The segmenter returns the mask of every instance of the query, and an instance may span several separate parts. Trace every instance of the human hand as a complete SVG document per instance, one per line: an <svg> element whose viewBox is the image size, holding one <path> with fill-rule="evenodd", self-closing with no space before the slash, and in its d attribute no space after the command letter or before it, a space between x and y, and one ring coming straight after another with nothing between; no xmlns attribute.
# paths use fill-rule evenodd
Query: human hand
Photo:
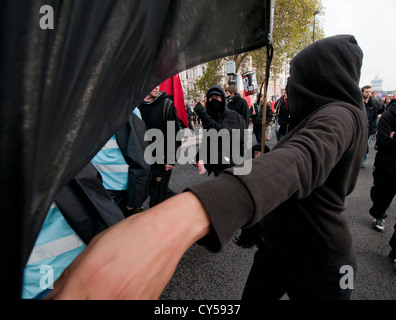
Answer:
<svg viewBox="0 0 396 320"><path fill-rule="evenodd" d="M198 116L203 112L205 112L204 109L204 107L201 102L199 102L195 105L194 110Z"/></svg>
<svg viewBox="0 0 396 320"><path fill-rule="evenodd" d="M395 132L391 132L390 137L392 140L394 137Z"/></svg>
<svg viewBox="0 0 396 320"><path fill-rule="evenodd" d="M169 171L171 170L176 166L173 165L165 164L165 171Z"/></svg>
<svg viewBox="0 0 396 320"><path fill-rule="evenodd" d="M132 216L122 221L101 233L93 239L84 251L80 254L55 283L53 291L45 299L158 299L160 295L172 277L179 261L190 246L209 232L210 222L207 213L199 199L192 192L186 192L175 196L144 212Z"/></svg>

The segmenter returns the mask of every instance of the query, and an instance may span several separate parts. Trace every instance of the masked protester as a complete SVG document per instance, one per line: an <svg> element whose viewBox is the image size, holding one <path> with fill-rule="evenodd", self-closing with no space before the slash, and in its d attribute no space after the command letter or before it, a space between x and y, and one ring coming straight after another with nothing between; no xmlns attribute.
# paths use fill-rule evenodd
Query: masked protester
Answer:
<svg viewBox="0 0 396 320"><path fill-rule="evenodd" d="M203 159L205 167L209 174L213 172L215 176L219 175L222 171L235 165L237 159L233 159L232 149L239 146L239 155L243 157L245 148L244 143L244 136L245 122L242 116L237 112L230 110L226 107L226 96L224 90L218 85L214 85L207 92L206 98L203 102L196 105L194 110L201 119L205 130L203 139L207 144L205 149L205 144L202 144L197 155L197 160ZM220 131L224 129L228 132L229 144L223 147ZM239 137L238 141L233 141L232 130L239 130ZM217 144L217 155L213 156L211 152L213 144ZM214 129L219 135L211 135L209 130Z"/></svg>

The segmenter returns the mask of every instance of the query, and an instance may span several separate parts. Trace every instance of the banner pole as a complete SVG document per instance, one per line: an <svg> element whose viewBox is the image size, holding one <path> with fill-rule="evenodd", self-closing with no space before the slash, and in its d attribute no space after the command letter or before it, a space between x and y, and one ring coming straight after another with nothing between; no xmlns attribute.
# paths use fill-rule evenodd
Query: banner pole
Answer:
<svg viewBox="0 0 396 320"><path fill-rule="evenodd" d="M268 85L270 73L270 69L273 55L273 50L272 43L267 44L266 68L265 77L264 81L260 90L260 94L261 94L264 83L265 83L264 90L263 107L262 105L263 111L262 109L263 114L262 119L262 134L261 149L261 153L264 154L265 147L265 143L266 139L265 140L266 126L266 119L267 107Z"/></svg>

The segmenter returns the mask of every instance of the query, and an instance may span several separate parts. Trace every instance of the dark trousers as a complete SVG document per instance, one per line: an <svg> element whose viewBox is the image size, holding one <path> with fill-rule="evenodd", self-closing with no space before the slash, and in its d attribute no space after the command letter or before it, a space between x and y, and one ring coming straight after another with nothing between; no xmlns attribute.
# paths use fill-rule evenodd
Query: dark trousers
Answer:
<svg viewBox="0 0 396 320"><path fill-rule="evenodd" d="M376 168L373 172L373 185L370 191L370 196L373 203L369 211L372 216L377 219L384 219L387 217L387 213L386 213L389 208L396 193L396 179L395 175L391 175L386 172L378 171Z"/></svg>
<svg viewBox="0 0 396 320"><path fill-rule="evenodd" d="M177 194L169 188L170 177L171 179L172 170L165 171L165 166L155 165L151 165L151 171L152 175L150 185L150 199L149 206L150 208L154 206Z"/></svg>
<svg viewBox="0 0 396 320"><path fill-rule="evenodd" d="M257 142L261 144L262 140L262 124L253 124L253 132L255 135Z"/></svg>
<svg viewBox="0 0 396 320"><path fill-rule="evenodd" d="M107 190L112 199L113 199L120 208L122 211L125 217L129 216L131 214L129 213L128 212L126 203L127 195L127 191L125 190Z"/></svg>
<svg viewBox="0 0 396 320"><path fill-rule="evenodd" d="M250 271L244 290L242 300L279 300L286 292L290 300L315 300L319 299L342 300L349 300L352 293L352 289L342 289L340 283L341 278L344 274L340 273L339 269L333 266L327 266L314 261L305 263L299 259L290 260L290 257L280 257L270 253L265 247L260 247L255 255L253 265ZM352 261L349 265L352 267L356 277L356 262Z"/></svg>
<svg viewBox="0 0 396 320"><path fill-rule="evenodd" d="M387 212L396 194L396 178L394 174L390 174L386 172L380 171L378 169L374 169L373 174L373 185L370 191L370 196L373 203L371 208L369 210L370 215L377 219L384 219L388 217ZM393 230L395 230L389 242L391 248L391 252L389 255L391 258L396 259L396 223Z"/></svg>
<svg viewBox="0 0 396 320"><path fill-rule="evenodd" d="M391 259L396 259L396 224L395 222L394 228L394 232L389 242L390 248L391 246L391 252L390 250L389 257L393 258Z"/></svg>

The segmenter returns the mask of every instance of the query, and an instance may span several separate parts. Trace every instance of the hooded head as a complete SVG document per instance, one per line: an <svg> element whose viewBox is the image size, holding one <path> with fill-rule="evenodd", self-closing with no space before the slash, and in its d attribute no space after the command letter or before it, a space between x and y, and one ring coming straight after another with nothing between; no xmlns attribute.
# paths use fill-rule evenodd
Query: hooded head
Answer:
<svg viewBox="0 0 396 320"><path fill-rule="evenodd" d="M213 85L208 91L206 96L207 100L206 105L207 112L213 119L218 120L221 118L225 111L226 107L226 97L225 92L222 88L222 87L218 85ZM218 96L222 98L218 100Z"/></svg>
<svg viewBox="0 0 396 320"><path fill-rule="evenodd" d="M346 102L360 108L362 97L359 86L360 74L362 63L363 54L354 37L350 35L339 35L322 39L315 42L305 48L292 59L290 65L290 75L286 89L288 100L290 116L290 128L294 127L303 119L311 113L322 106L331 102L340 101Z"/></svg>

